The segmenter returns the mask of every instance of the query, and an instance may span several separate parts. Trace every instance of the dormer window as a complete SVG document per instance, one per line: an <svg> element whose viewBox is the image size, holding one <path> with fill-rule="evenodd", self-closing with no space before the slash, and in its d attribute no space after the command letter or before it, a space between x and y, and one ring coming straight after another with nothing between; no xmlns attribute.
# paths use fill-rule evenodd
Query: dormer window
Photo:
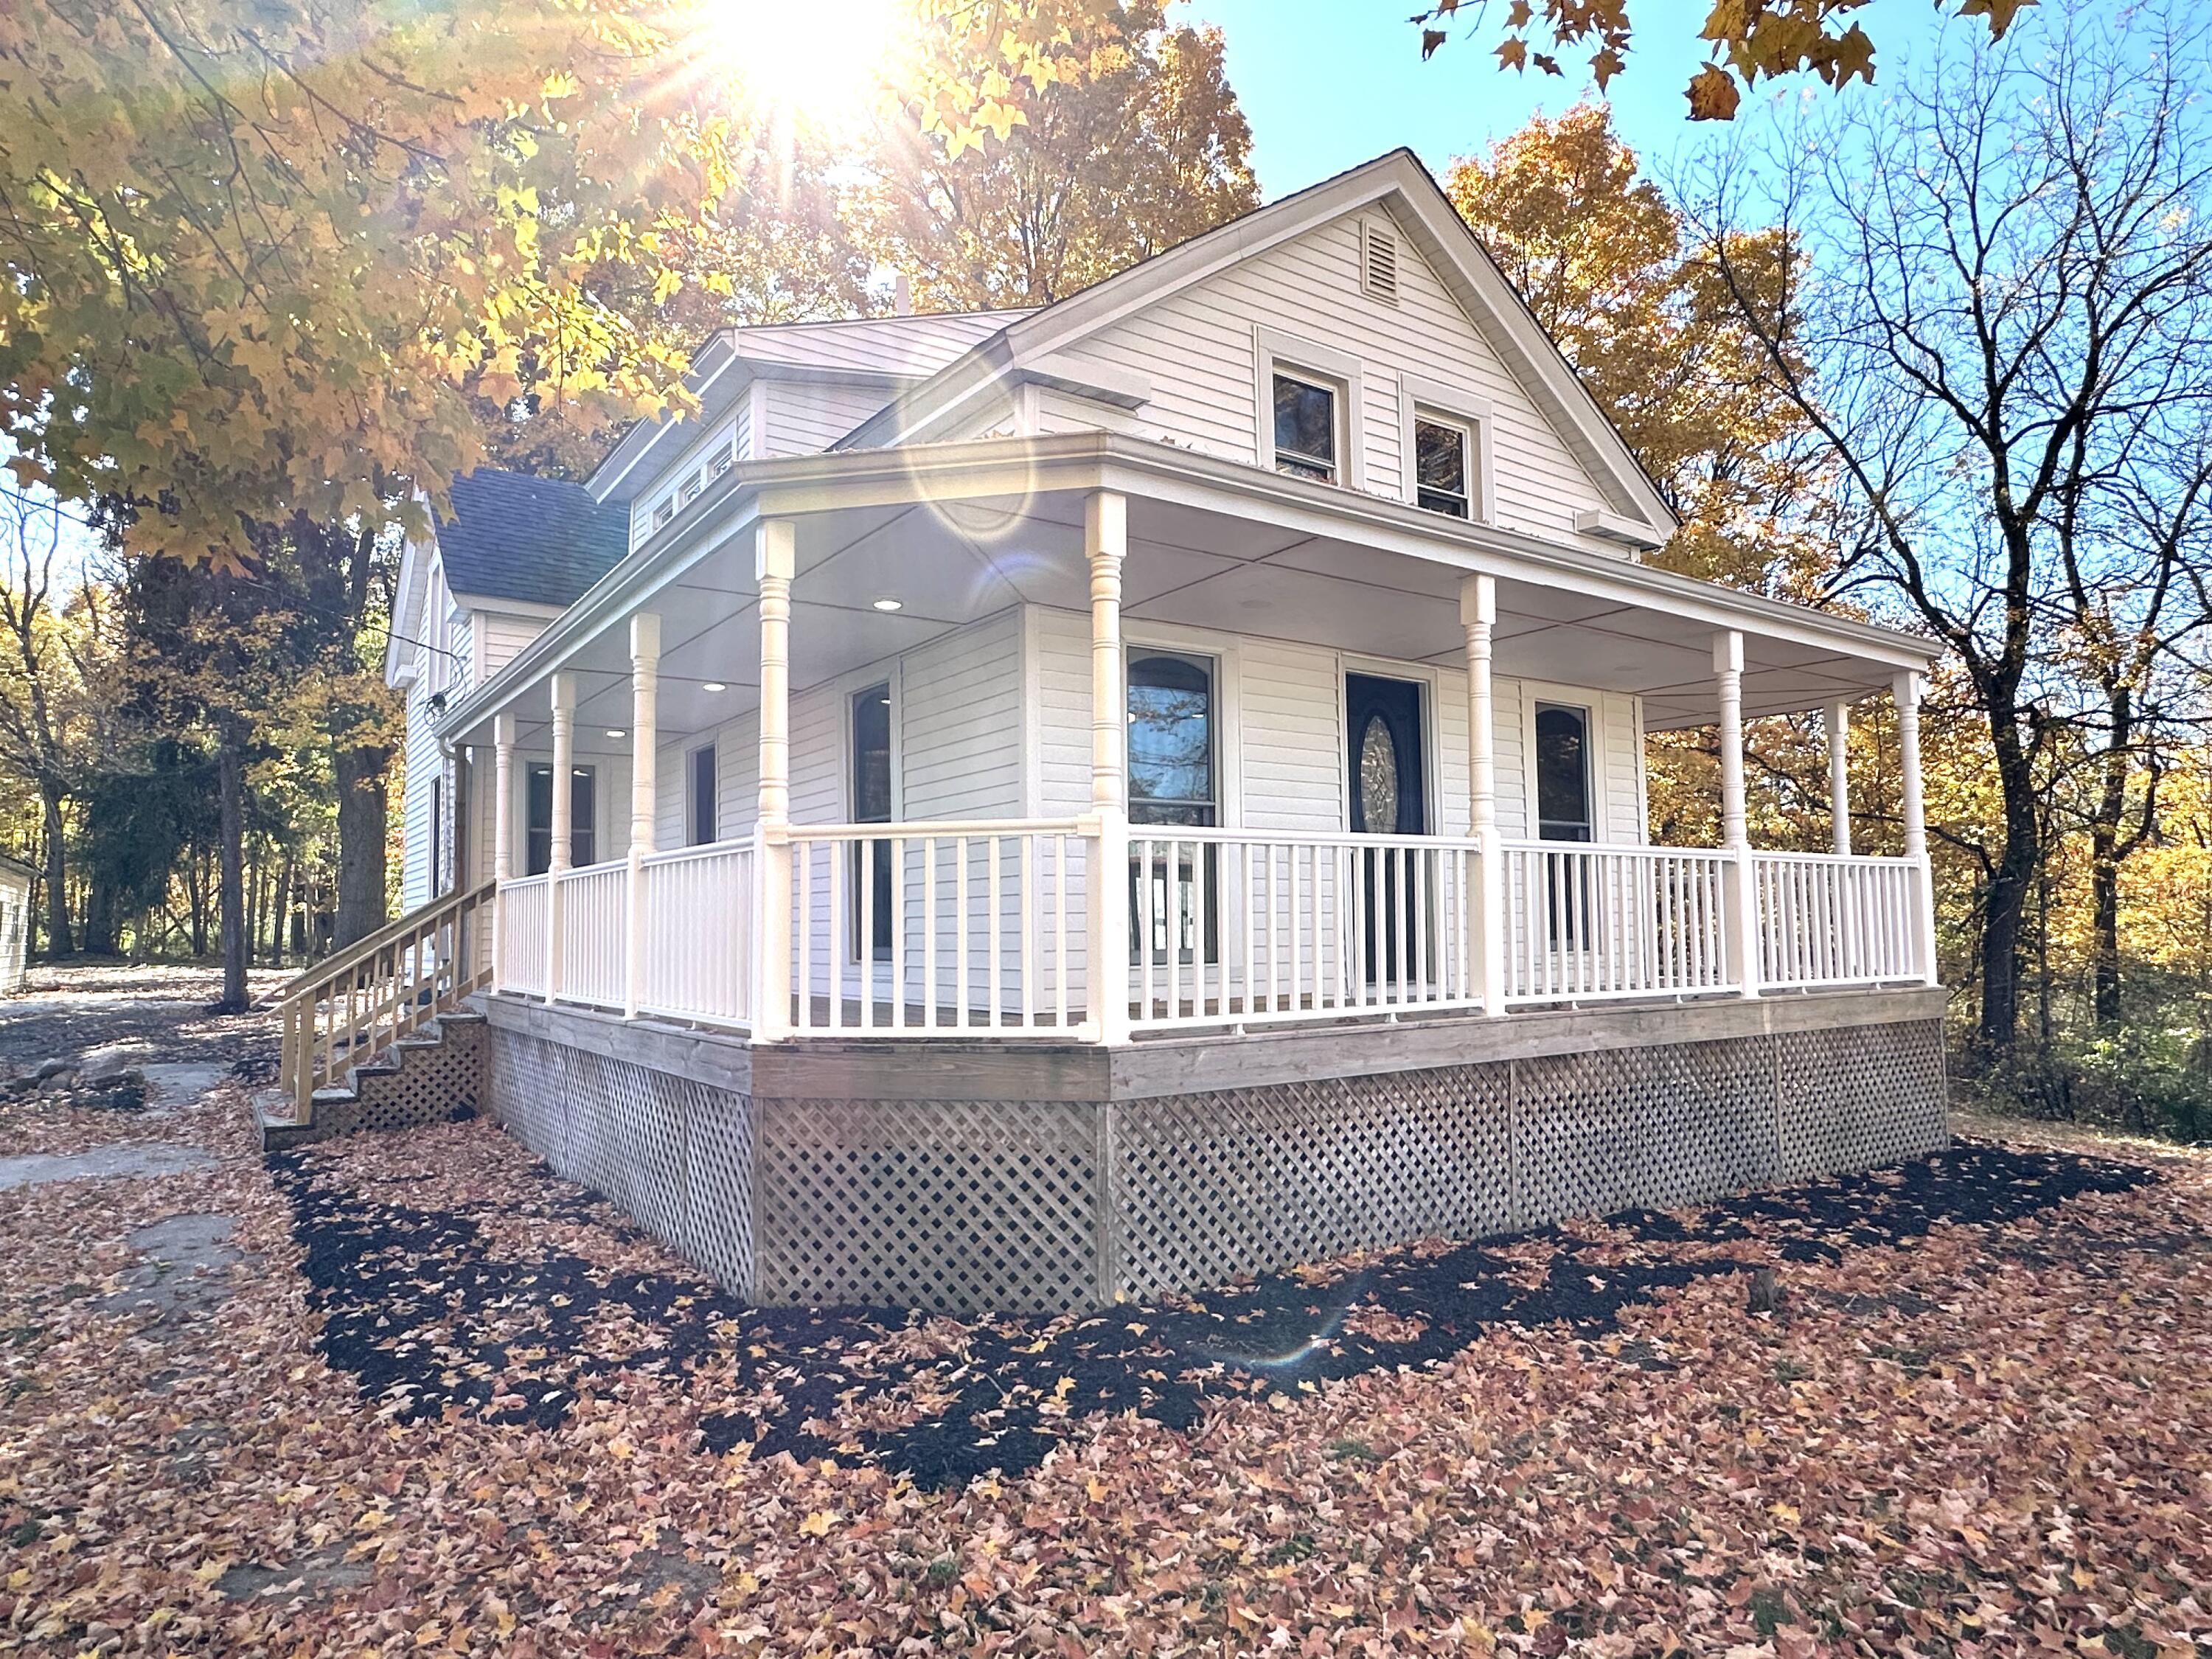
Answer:
<svg viewBox="0 0 2212 1659"><path fill-rule="evenodd" d="M1465 519L1471 518L1470 464L1472 447L1469 428L1462 423L1420 414L1414 422L1417 503L1422 509Z"/></svg>
<svg viewBox="0 0 2212 1659"><path fill-rule="evenodd" d="M672 495L660 501L654 508L653 519L653 526L656 530L665 526L672 520L676 512L676 501Z"/></svg>
<svg viewBox="0 0 2212 1659"><path fill-rule="evenodd" d="M1274 465L1278 471L1333 484L1339 481L1336 408L1339 395L1331 386L1293 374L1279 372L1273 376Z"/></svg>
<svg viewBox="0 0 2212 1659"><path fill-rule="evenodd" d="M714 455L708 463L708 472L710 477L720 478L731 470L734 461L734 445L726 441Z"/></svg>
<svg viewBox="0 0 2212 1659"><path fill-rule="evenodd" d="M679 498L681 504L687 506L699 495L703 485L703 473L695 471L682 483Z"/></svg>

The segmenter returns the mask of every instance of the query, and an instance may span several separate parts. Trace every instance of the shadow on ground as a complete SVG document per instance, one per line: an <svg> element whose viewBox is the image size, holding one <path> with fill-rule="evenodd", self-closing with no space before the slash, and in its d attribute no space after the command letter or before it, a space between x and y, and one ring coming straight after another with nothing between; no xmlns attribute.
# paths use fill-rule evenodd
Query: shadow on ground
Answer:
<svg viewBox="0 0 2212 1659"><path fill-rule="evenodd" d="M1403 1249L1340 1276L1285 1273L1163 1305L1121 1305L1082 1319L997 1321L963 1325L892 1310L753 1310L688 1273L618 1271L553 1243L517 1259L492 1249L475 1215L374 1201L319 1173L309 1153L272 1155L270 1170L292 1205L324 1352L379 1408L404 1421L437 1417L452 1407L497 1421L557 1425L584 1389L617 1375L659 1374L714 1406L700 1419L705 1448L866 1460L908 1473L925 1488L954 1487L989 1469L1030 1469L1083 1417L1132 1411L1175 1429L1191 1426L1209 1401L1446 1359L1489 1328L1559 1325L1588 1337L1614 1330L1622 1310L1667 1289L1767 1261L1832 1261L1848 1249L1909 1243L1939 1222L1990 1225L2023 1218L2081 1194L2132 1190L2155 1178L2144 1169L2079 1157L1966 1143L1914 1164L1779 1192L1742 1195L1690 1213L1622 1212L1595 1238L1549 1229L1518 1238ZM532 1220L574 1222L619 1238L635 1232L610 1206L548 1177ZM1759 1239L1757 1261L1727 1246Z"/></svg>

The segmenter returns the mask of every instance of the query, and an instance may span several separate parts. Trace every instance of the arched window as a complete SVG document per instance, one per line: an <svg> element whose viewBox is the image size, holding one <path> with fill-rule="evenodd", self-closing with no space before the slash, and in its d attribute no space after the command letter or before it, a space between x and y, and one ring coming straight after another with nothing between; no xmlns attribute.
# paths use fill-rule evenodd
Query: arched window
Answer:
<svg viewBox="0 0 2212 1659"><path fill-rule="evenodd" d="M1130 817L1133 823L1205 827L1217 824L1220 820L1216 738L1214 674L1211 659L1172 653L1148 653L1133 657L1128 668L1127 763Z"/></svg>

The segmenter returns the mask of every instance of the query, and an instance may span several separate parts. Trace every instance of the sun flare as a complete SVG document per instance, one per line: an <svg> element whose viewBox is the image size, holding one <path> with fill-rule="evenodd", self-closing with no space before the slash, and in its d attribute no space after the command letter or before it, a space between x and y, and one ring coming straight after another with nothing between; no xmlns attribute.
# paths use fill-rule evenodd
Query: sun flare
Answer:
<svg viewBox="0 0 2212 1659"><path fill-rule="evenodd" d="M896 44L911 32L912 11L902 0L842 0L835 8L787 0L702 0L699 11L702 43L716 72L730 75L749 98L824 124L836 125L864 115L881 87Z"/></svg>

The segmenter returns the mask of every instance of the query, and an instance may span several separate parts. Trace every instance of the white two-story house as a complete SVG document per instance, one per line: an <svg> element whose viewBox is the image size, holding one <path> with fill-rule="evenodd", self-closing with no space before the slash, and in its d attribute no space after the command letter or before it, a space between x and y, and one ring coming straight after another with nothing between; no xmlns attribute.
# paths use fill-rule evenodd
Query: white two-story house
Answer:
<svg viewBox="0 0 2212 1659"><path fill-rule="evenodd" d="M303 1113L343 1111L346 1073L428 1007L480 1003L467 1089L516 1134L750 1296L1046 1309L1155 1293L1430 1233L1460 1237L1908 1156L1945 1135L1930 898L1913 733L1924 641L1650 567L1674 521L1618 434L1419 164L1400 151L1248 216L1043 310L727 330L696 358L696 415L635 428L549 526L526 479L455 496L456 522L410 563L410 696L408 947L296 996L292 1060ZM1779 854L1747 843L1741 766L1745 720L1820 710L1832 733L1835 851ZM1655 847L1646 833L1645 734L1713 726L1723 759L1721 845ZM1842 738L1854 702L1893 697L1905 745L1902 845L1879 857L1852 849ZM526 587L541 540L578 592ZM503 576L464 575L459 546L489 538Z"/></svg>

